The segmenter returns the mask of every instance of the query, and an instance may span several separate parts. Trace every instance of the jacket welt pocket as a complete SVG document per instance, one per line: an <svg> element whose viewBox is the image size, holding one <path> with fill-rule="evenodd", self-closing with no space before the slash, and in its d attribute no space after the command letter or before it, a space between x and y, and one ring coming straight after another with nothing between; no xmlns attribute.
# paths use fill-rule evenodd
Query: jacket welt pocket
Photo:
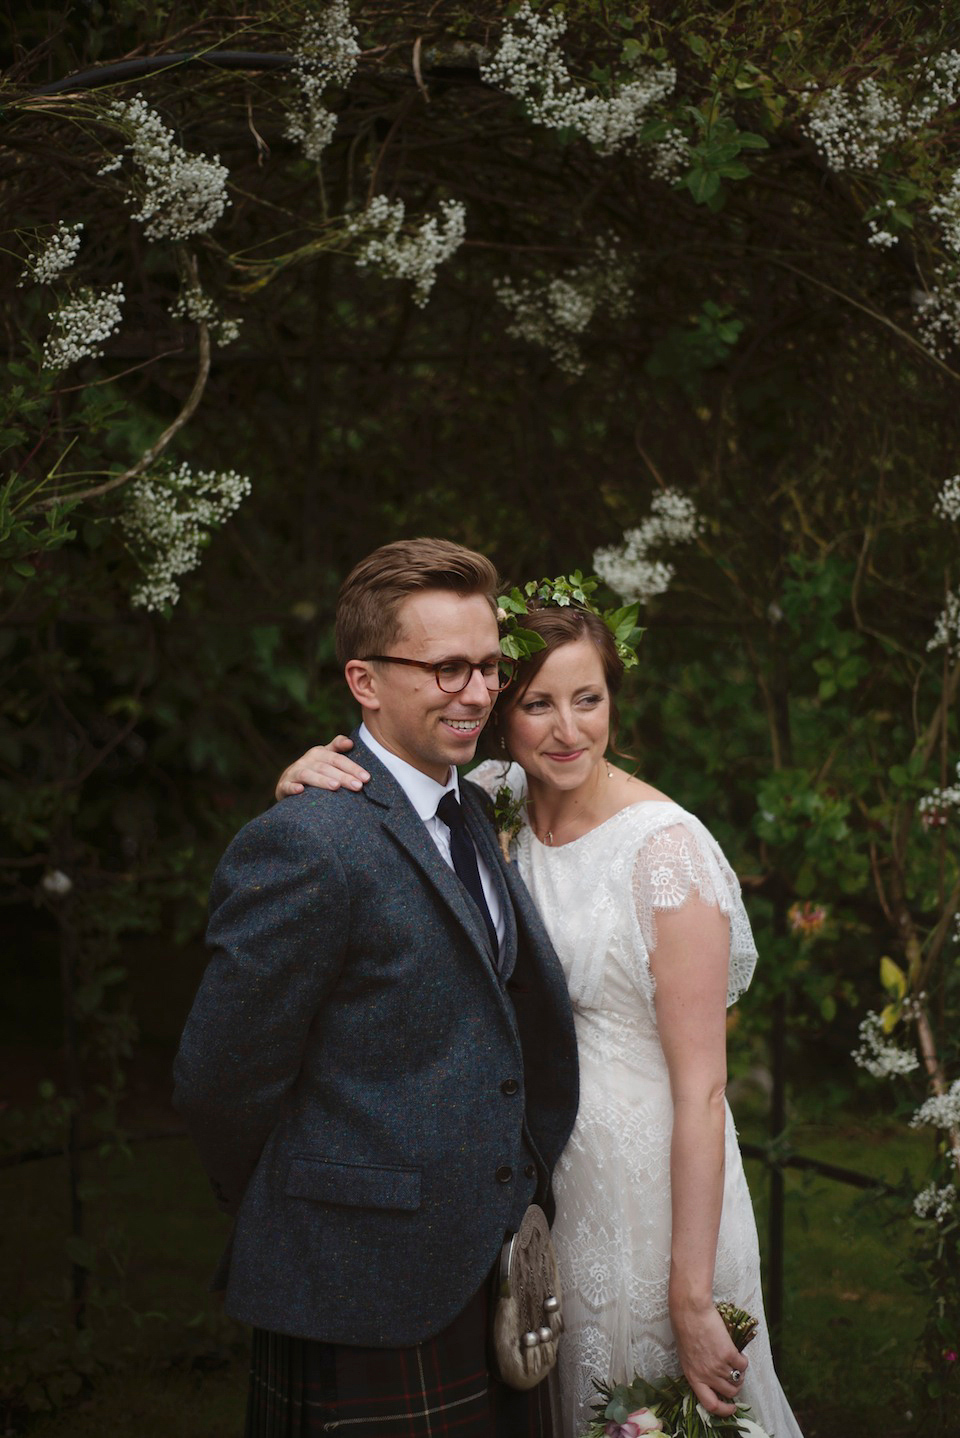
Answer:
<svg viewBox="0 0 960 1438"><path fill-rule="evenodd" d="M287 1196L333 1204L391 1210L412 1211L421 1207L421 1171L417 1169L352 1164L298 1156L291 1159L285 1190Z"/></svg>

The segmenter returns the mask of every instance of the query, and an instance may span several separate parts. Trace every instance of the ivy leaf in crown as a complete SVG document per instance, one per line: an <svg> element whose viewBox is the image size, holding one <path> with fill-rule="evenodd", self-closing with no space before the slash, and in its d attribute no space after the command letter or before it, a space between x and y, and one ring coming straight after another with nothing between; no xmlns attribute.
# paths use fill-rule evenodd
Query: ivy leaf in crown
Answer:
<svg viewBox="0 0 960 1438"><path fill-rule="evenodd" d="M592 576L585 577L577 570L570 575L528 581L521 587L515 587L507 594L499 596L497 602L501 636L501 651L508 657L518 660L526 659L547 646L541 636L523 626L519 618L529 613L531 608L576 606L584 609L600 618L610 631L625 670L639 663L636 646L644 630L638 626L639 603L601 611L594 602L592 597L599 585L599 580Z"/></svg>

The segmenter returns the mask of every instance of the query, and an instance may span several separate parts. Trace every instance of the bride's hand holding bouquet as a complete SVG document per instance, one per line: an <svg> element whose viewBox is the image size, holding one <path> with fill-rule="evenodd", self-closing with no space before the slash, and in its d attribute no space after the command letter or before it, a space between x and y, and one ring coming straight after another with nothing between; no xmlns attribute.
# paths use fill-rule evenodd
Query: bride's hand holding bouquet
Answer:
<svg viewBox="0 0 960 1438"><path fill-rule="evenodd" d="M611 1386L596 1384L600 1400L594 1407L595 1416L582 1438L642 1438L645 1433L662 1434L664 1438L710 1438L711 1434L741 1435L745 1438L772 1438L748 1416L749 1408L738 1403L730 1415L711 1414L700 1403L686 1378L670 1378L653 1385L636 1374L631 1382ZM757 1321L744 1311L725 1303L717 1304L717 1311L739 1355L756 1334Z"/></svg>

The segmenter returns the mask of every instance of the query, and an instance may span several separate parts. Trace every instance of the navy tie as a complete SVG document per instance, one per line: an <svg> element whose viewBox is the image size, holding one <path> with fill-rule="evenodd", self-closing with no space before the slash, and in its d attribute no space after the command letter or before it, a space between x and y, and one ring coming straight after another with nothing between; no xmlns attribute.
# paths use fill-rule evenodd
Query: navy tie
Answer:
<svg viewBox="0 0 960 1438"><path fill-rule="evenodd" d="M499 957L499 945L496 930L484 894L477 862L476 851L459 803L453 791L448 790L439 802L436 814L449 828L451 839L451 855L455 871L479 909L489 935L495 960Z"/></svg>

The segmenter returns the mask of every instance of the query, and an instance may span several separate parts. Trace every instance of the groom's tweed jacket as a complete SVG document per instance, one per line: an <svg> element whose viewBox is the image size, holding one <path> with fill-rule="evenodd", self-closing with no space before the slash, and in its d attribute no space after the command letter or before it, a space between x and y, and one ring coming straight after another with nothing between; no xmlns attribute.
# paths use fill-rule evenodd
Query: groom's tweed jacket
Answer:
<svg viewBox="0 0 960 1438"><path fill-rule="evenodd" d="M524 1174L536 1157L539 1201L547 1201L549 1176L573 1125L578 1093L574 1026L562 970L515 866L504 865L478 789L466 782L461 789L465 817L500 889L506 925L505 956L497 977L481 916L395 780L355 736L354 756L372 776L362 792L312 790L282 802L246 826L229 846L213 881L208 942L213 952L184 1033L176 1065L176 1106L185 1117L222 1206L237 1216L227 1259L227 1312L260 1328L344 1344L398 1346L415 1343L445 1328L479 1288L534 1185Z"/></svg>

